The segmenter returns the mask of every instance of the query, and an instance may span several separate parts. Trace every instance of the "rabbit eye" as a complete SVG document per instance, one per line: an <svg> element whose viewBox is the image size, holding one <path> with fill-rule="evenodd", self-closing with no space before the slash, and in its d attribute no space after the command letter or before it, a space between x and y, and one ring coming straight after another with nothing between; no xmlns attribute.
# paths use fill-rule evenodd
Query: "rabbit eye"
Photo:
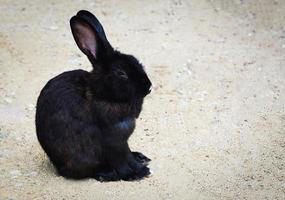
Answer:
<svg viewBox="0 0 285 200"><path fill-rule="evenodd" d="M127 78L128 80L128 75L126 74L127 73L121 70L117 70L116 72L115 70L115 75L121 78L126 80Z"/></svg>

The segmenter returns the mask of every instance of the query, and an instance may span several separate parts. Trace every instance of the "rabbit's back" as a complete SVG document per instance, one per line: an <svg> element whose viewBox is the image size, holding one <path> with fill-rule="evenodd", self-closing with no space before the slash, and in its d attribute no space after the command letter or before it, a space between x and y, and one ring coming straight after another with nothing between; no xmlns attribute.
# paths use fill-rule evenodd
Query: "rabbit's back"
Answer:
<svg viewBox="0 0 285 200"><path fill-rule="evenodd" d="M79 103L83 103L85 100L85 95L88 76L89 78L89 73L83 70L76 70L72 71L65 72L57 76L52 79L46 84L42 90L38 99L38 104L45 104L44 107L49 106L47 112L55 112L66 107L69 107ZM44 108L40 106L39 108Z"/></svg>
<svg viewBox="0 0 285 200"><path fill-rule="evenodd" d="M55 77L49 81L44 87L41 92L37 102L36 123L37 127L46 124L40 120L54 117L61 117L56 115L64 116L66 114L74 115L79 115L84 108L84 104L86 104L86 96L85 98L87 80L89 73L85 71L81 70L76 70L72 71L65 72Z"/></svg>

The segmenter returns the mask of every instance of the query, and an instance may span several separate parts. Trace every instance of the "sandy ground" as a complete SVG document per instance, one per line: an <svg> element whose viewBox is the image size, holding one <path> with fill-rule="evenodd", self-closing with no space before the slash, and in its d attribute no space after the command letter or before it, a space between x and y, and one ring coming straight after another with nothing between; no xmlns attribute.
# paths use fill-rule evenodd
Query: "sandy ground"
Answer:
<svg viewBox="0 0 285 200"><path fill-rule="evenodd" d="M285 11L285 1L248 0L200 0L120 1L93 1L89 0L75 1L30 1L20 0L16 1L0 0L0 199L116 199L206 199L285 199ZM154 160L149 164L153 172L153 177L137 182L123 182L101 183L91 179L76 181L67 180L57 175L38 143L35 131L34 120L36 100L41 89L50 78L64 71L80 68L90 70L90 65L74 43L69 27L69 18L81 9L87 9L95 13L104 25L111 44L122 51L136 55L144 64L155 87L151 95L147 97L138 125L130 141L132 148L143 152Z"/></svg>

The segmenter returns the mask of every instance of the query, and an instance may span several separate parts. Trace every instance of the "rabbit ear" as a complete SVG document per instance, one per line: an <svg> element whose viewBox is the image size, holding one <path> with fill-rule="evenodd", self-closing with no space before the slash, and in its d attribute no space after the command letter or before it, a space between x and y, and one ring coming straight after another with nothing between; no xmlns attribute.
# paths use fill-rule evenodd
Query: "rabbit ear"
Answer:
<svg viewBox="0 0 285 200"><path fill-rule="evenodd" d="M71 29L75 40L78 46L84 54L86 54L91 62L95 61L107 55L109 55L114 51L112 47L108 41L105 34L103 27L94 15L87 11L82 10L77 13L77 15L71 18L70 23Z"/></svg>
<svg viewBox="0 0 285 200"><path fill-rule="evenodd" d="M92 27L96 32L106 50L110 50L109 49L113 50L113 49L108 41L104 31L103 27L99 21L93 14L88 11L84 10L80 10L76 15L87 21Z"/></svg>
<svg viewBox="0 0 285 200"><path fill-rule="evenodd" d="M99 43L98 39L95 32L89 24L80 18L75 16L71 18L70 23L71 28L73 36L76 42L76 43L81 51L88 56L89 59L95 59L97 58L97 54Z"/></svg>

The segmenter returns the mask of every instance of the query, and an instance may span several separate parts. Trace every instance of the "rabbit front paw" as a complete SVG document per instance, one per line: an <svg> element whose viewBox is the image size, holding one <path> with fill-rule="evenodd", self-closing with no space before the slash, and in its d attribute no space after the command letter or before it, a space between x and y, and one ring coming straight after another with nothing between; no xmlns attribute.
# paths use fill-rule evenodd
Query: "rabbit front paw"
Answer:
<svg viewBox="0 0 285 200"><path fill-rule="evenodd" d="M132 161L127 164L122 165L117 168L116 170L122 180L129 181L141 180L142 179L146 177L151 174L149 168L135 161Z"/></svg>
<svg viewBox="0 0 285 200"><path fill-rule="evenodd" d="M137 162L138 162L146 166L148 165L151 160L150 158L149 158L143 154L139 152L132 152L132 154Z"/></svg>

